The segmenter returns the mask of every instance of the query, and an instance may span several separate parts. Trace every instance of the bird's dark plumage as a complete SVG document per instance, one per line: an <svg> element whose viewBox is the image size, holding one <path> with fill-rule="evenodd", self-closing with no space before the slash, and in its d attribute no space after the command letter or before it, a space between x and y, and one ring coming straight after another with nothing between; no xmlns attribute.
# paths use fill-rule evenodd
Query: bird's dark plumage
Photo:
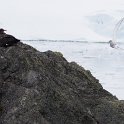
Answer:
<svg viewBox="0 0 124 124"><path fill-rule="evenodd" d="M14 36L6 34L4 31L6 31L4 29L0 29L0 47L7 47L12 46L19 42L20 40L15 38Z"/></svg>

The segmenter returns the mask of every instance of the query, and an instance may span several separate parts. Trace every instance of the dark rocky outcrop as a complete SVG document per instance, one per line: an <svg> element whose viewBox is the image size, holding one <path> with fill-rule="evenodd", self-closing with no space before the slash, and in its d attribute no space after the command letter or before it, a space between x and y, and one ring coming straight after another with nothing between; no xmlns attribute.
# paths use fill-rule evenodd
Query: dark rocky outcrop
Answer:
<svg viewBox="0 0 124 124"><path fill-rule="evenodd" d="M0 47L7 47L16 45L19 41L20 43L20 40L15 38L14 36L10 35L5 33L6 30L2 29L4 28L0 28Z"/></svg>
<svg viewBox="0 0 124 124"><path fill-rule="evenodd" d="M49 51L45 52L40 52L28 45L18 42L17 46L13 46L5 48L0 47L0 102L0 124L124 124L124 102L119 100L114 96L105 90L103 88L97 79L91 75L90 71L88 71L78 65L74 62L68 63L61 53Z"/></svg>

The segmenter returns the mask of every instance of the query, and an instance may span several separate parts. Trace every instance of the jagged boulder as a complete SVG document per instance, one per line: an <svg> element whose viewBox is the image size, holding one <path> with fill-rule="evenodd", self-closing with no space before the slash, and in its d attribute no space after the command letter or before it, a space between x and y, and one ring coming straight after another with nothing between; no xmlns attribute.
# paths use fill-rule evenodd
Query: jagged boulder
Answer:
<svg viewBox="0 0 124 124"><path fill-rule="evenodd" d="M19 42L16 46L7 47L7 48L0 47L0 102L0 124L124 124L124 102L119 100L114 96L104 89L99 82L89 71L78 65L74 62L69 63L62 55L61 53L49 51L45 52L40 52L28 45Z"/></svg>

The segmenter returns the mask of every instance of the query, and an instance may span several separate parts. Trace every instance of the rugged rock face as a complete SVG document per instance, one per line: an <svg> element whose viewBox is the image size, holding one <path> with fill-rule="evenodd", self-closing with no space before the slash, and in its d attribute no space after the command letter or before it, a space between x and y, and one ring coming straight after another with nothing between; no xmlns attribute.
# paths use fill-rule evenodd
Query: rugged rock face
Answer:
<svg viewBox="0 0 124 124"><path fill-rule="evenodd" d="M17 46L13 46L5 48L0 47L0 101L0 124L124 124L124 102L119 100L114 96L105 90L103 88L97 79L92 76L90 72L81 67L74 62L68 63L61 53L49 51L45 52L40 52L28 45L18 42Z"/></svg>

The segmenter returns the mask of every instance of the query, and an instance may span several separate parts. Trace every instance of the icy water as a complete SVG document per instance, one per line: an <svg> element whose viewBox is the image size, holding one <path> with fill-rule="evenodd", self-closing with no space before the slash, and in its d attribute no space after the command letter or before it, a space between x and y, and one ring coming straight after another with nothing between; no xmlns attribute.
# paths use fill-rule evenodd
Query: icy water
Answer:
<svg viewBox="0 0 124 124"><path fill-rule="evenodd" d="M108 43L101 43L81 42L63 41L23 41L26 43L30 45L43 52L49 50L61 52L66 59L70 62L70 61L74 61L85 68L85 69L90 70L94 77L95 76L99 80L103 87L114 95L118 97L119 99L123 99L124 101L124 75L124 50L119 50L110 48ZM122 44L121 43L121 47L124 48L124 45Z"/></svg>

